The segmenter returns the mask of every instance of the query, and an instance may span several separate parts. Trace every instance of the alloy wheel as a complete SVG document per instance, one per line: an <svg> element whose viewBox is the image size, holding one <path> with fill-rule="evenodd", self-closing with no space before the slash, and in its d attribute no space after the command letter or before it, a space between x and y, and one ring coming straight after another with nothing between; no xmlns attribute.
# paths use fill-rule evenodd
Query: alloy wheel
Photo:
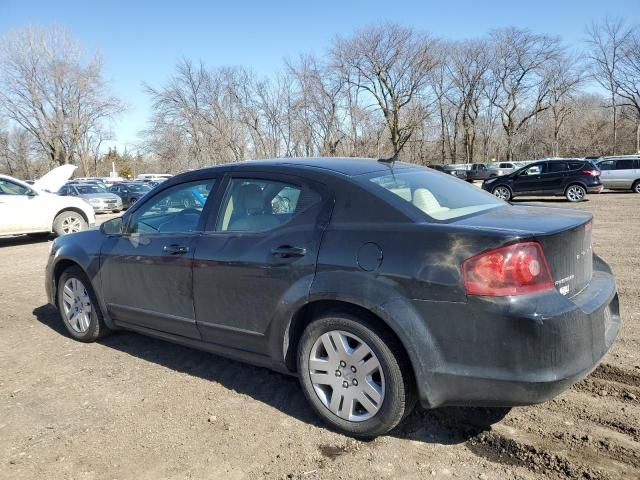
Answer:
<svg viewBox="0 0 640 480"><path fill-rule="evenodd" d="M64 218L62 222L62 229L66 234L79 232L82 228L82 220L78 217L73 216L69 216Z"/></svg>
<svg viewBox="0 0 640 480"><path fill-rule="evenodd" d="M585 195L585 192L583 188L579 186L575 185L568 187L567 194L567 198L571 201L575 202L579 201L583 199Z"/></svg>
<svg viewBox="0 0 640 480"><path fill-rule="evenodd" d="M318 397L325 407L337 416L345 420L356 422L361 422L374 417L383 404L385 393L385 380L381 365L375 353L363 340L349 332L334 330L323 334L316 341L311 350L309 360L309 372L312 385Z"/></svg>
<svg viewBox="0 0 640 480"><path fill-rule="evenodd" d="M500 186L494 189L493 193L496 197L506 201L507 200L509 200L510 196L510 192L508 188Z"/></svg>
<svg viewBox="0 0 640 480"><path fill-rule="evenodd" d="M92 304L87 289L79 279L72 277L67 280L63 286L63 295L62 299L63 307L63 311L68 323L73 330L78 333L85 333L88 329L91 321L92 309Z"/></svg>

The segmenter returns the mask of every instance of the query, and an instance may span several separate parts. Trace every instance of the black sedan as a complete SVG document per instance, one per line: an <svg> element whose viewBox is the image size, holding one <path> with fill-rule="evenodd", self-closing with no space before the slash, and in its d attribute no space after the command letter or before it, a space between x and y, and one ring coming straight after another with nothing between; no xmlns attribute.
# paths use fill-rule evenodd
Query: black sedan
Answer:
<svg viewBox="0 0 640 480"><path fill-rule="evenodd" d="M310 405L331 427L363 439L383 434L395 427L417 402L426 408L447 405L523 405L548 400L588 374L610 348L621 326L615 280L609 266L591 250L592 215L574 210L510 204L449 175L413 165L361 159L287 159L233 164L188 172L169 179L133 205L125 215L102 224L101 229L59 237L53 242L46 270L46 288L50 302L57 306L70 337L89 343L115 329L132 330L298 376Z"/></svg>
<svg viewBox="0 0 640 480"><path fill-rule="evenodd" d="M141 182L122 182L112 185L108 190L108 191L117 195L121 198L125 209L130 207L134 203L144 196L147 193L152 190L152 186Z"/></svg>
<svg viewBox="0 0 640 480"><path fill-rule="evenodd" d="M575 202L583 201L588 193L598 193L602 191L603 186L600 180L600 170L588 160L574 159L549 160L532 163L510 174L488 179L483 182L482 188L492 193L499 198L507 201L518 196L564 196L568 201Z"/></svg>

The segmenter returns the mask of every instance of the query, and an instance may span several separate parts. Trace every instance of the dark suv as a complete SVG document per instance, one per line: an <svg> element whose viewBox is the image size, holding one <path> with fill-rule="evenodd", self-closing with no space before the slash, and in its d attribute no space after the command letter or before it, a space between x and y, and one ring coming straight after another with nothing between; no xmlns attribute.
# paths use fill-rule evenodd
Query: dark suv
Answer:
<svg viewBox="0 0 640 480"><path fill-rule="evenodd" d="M599 193L603 188L600 178L601 172L594 164L587 160L573 159L565 160L548 160L532 163L510 174L485 180L482 185L483 189L506 201L518 196L531 196L548 195L565 196L569 201L574 202L582 201L588 193Z"/></svg>

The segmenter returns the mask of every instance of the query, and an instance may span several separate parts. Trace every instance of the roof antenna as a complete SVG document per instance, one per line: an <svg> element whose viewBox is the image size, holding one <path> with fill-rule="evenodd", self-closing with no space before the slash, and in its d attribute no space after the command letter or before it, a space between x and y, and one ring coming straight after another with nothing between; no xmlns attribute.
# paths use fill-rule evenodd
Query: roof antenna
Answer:
<svg viewBox="0 0 640 480"><path fill-rule="evenodd" d="M381 162L390 164L394 164L398 159L398 155L397 151L394 155L388 158L379 158L378 161Z"/></svg>

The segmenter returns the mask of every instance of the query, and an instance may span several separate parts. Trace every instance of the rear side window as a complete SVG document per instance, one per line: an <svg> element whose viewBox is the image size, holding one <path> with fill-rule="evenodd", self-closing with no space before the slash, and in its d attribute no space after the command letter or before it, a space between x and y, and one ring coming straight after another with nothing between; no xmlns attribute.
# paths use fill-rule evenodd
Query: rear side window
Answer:
<svg viewBox="0 0 640 480"><path fill-rule="evenodd" d="M616 165L615 169L618 170L624 170L633 169L634 167L634 160L632 159L620 159L616 161Z"/></svg>
<svg viewBox="0 0 640 480"><path fill-rule="evenodd" d="M548 162L546 172L544 173L556 173L563 172L567 171L567 163L565 162L554 161L552 162Z"/></svg>
<svg viewBox="0 0 640 480"><path fill-rule="evenodd" d="M362 180L371 183L382 193L381 197L391 194L436 220L449 220L482 211L503 206L504 202L492 195L470 184L424 169L412 169L408 171L401 171L397 173L378 172L364 176Z"/></svg>
<svg viewBox="0 0 640 480"><path fill-rule="evenodd" d="M577 170L583 168L584 164L583 162L569 162L568 165L568 169L572 171Z"/></svg>
<svg viewBox="0 0 640 480"><path fill-rule="evenodd" d="M274 180L260 179L231 179L222 205L218 228L219 231L240 232L246 231L255 232L268 231L279 227L321 200L320 195L309 189L296 185Z"/></svg>

